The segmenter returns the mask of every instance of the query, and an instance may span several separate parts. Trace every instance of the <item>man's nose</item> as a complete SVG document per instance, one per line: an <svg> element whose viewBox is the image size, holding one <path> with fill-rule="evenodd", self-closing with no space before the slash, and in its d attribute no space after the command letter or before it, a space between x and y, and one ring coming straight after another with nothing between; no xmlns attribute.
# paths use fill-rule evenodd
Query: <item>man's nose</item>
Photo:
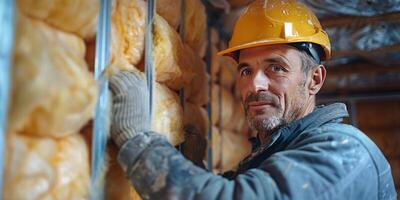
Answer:
<svg viewBox="0 0 400 200"><path fill-rule="evenodd" d="M252 90L257 93L263 91L268 91L270 83L270 81L268 77L261 71L260 71L255 74L255 75L252 82Z"/></svg>

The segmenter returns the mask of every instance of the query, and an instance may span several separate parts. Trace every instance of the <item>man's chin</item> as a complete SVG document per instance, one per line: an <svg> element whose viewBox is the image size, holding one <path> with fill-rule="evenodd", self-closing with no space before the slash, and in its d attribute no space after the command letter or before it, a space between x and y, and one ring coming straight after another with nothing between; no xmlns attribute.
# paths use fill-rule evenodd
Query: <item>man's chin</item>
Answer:
<svg viewBox="0 0 400 200"><path fill-rule="evenodd" d="M282 119L275 116L268 116L270 117L262 116L256 116L254 117L253 117L248 120L250 128L256 131L270 132L274 130L278 127L283 124L283 120Z"/></svg>

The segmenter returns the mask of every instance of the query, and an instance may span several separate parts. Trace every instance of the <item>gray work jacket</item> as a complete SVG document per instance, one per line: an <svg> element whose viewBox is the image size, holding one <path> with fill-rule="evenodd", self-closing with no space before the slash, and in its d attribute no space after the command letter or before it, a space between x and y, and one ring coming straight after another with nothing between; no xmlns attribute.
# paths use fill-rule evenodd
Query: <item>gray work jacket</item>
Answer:
<svg viewBox="0 0 400 200"><path fill-rule="evenodd" d="M241 162L238 172L231 178L215 175L194 165L172 146L167 141L164 137L152 132L139 134L124 144L119 153L118 160L141 197L145 199L241 199L303 199L307 200L314 199L352 199L356 200L379 199L396 199L396 193L389 164L377 146L363 133L355 127L341 123L343 117L348 116L345 104L336 103L326 106L318 107L310 114L281 128L274 133L275 139L268 145L258 147L248 158Z"/></svg>

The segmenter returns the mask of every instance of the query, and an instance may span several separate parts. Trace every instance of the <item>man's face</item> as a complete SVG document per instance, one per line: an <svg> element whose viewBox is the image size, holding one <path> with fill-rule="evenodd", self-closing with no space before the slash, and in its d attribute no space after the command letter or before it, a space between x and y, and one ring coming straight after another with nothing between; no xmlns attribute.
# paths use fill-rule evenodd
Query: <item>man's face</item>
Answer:
<svg viewBox="0 0 400 200"><path fill-rule="evenodd" d="M305 111L309 97L307 90L304 73L301 68L302 64L300 53L297 49L288 45L275 45L258 47L241 50L239 59L238 70L238 87L244 107L247 119L251 128L257 131L271 132L279 126L300 118L306 114Z"/></svg>

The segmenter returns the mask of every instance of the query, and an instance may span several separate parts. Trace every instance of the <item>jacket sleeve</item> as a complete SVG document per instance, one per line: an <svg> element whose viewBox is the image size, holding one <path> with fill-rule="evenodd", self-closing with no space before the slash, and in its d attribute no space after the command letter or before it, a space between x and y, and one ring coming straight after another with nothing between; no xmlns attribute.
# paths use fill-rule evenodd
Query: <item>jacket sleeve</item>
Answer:
<svg viewBox="0 0 400 200"><path fill-rule="evenodd" d="M328 131L310 137L306 136L288 147L287 150L274 154L266 160L257 168L251 169L231 180L213 174L197 167L187 160L172 146L168 143L166 139L155 133L140 134L131 139L122 146L118 158L133 186L144 199L331 199L346 198L344 190L355 180L362 179L363 173L373 170L373 166L366 150L358 141L350 136L336 136Z"/></svg>

